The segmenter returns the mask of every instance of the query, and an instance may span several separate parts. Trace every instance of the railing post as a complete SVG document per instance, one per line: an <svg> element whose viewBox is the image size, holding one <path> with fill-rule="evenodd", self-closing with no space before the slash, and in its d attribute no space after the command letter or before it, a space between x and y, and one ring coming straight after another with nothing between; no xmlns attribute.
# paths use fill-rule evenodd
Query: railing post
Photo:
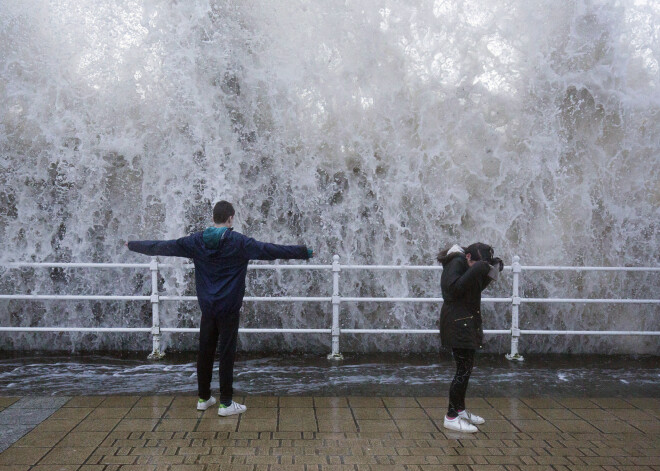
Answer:
<svg viewBox="0 0 660 471"><path fill-rule="evenodd" d="M514 256L512 266L513 275L512 284L512 305L511 328L511 349L510 353L505 355L508 360L517 361L522 361L525 359L518 353L518 346L520 334L519 323L519 308L521 301L519 294L519 277L521 272L520 257L518 256Z"/></svg>
<svg viewBox="0 0 660 471"><path fill-rule="evenodd" d="M333 277L332 306L332 352L326 357L330 360L343 360L343 356L339 351L340 330L339 323L339 317L341 298L339 294L339 280L341 269L338 255L333 255L332 271Z"/></svg>
<svg viewBox="0 0 660 471"><path fill-rule="evenodd" d="M156 360L162 359L165 355L161 350L161 333L160 328L159 305L158 282L158 260L154 257L150 261L151 281L151 294L152 316L152 352L148 356L149 359Z"/></svg>

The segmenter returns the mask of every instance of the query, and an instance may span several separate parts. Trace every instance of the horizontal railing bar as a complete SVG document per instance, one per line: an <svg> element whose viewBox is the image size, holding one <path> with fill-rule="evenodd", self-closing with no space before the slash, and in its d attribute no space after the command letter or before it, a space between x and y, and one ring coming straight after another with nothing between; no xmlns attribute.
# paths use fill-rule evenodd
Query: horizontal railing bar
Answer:
<svg viewBox="0 0 660 471"><path fill-rule="evenodd" d="M137 263L98 263L76 262L10 262L8 263L0 263L0 267L13 268L27 268L31 267L38 268L142 268L149 269L151 264ZM317 270L331 270L333 265L313 265L299 264L293 265L275 264L271 265L265 264L249 264L247 269L265 270L294 269ZM181 267L190 269L194 268L194 264L183 264L159 263L157 268L174 268Z"/></svg>
<svg viewBox="0 0 660 471"><path fill-rule="evenodd" d="M521 303L600 303L623 304L660 304L660 299L610 299L606 298L602 299L576 298L520 298Z"/></svg>
<svg viewBox="0 0 660 471"><path fill-rule="evenodd" d="M125 296L119 295L36 295L15 294L11 295L0 295L0 299L33 300L100 300L147 301L152 300L150 296L129 295ZM623 304L660 304L660 299L616 299L560 298L520 298L521 303L600 303ZM381 297L340 297L341 302L396 302L419 303L442 303L444 298ZM256 302L331 302L333 297L270 297L245 297L243 301ZM178 296L160 295L158 301L197 301L197 296ZM512 302L512 298L482 298L481 302L508 303Z"/></svg>
<svg viewBox="0 0 660 471"><path fill-rule="evenodd" d="M114 263L92 262L9 262L0 263L0 267L13 268L35 267L50 268L150 268L150 264L140 263ZM527 271L618 271L641 272L660 272L660 267L616 267L542 266L520 265L521 269ZM342 270L370 270L442 270L442 266L412 265L340 265ZM299 264L291 265L277 264L273 265L263 264L249 264L247 269L268 270L293 269L316 270L331 270L333 265L313 265ZM171 268L175 267L194 268L194 264L186 264L182 265L166 263L159 263L158 268ZM506 265L503 270L511 270L513 267Z"/></svg>
<svg viewBox="0 0 660 471"><path fill-rule="evenodd" d="M292 269L315 270L331 270L333 265L277 265L255 264L249 264L247 269L256 270L283 270Z"/></svg>
<svg viewBox="0 0 660 471"><path fill-rule="evenodd" d="M151 332L153 328L147 327L143 328L95 327L0 327L0 332L117 332L121 333L134 332ZM520 334L531 335L605 335L628 336L660 336L660 331L570 331L548 330L520 330ZM341 329L341 333L355 334L438 334L440 330L434 329ZM331 329L299 329L257 328L240 328L238 333L331 333ZM161 328L160 332L181 333L199 333L199 328ZM484 330L484 334L510 334L511 330Z"/></svg>
<svg viewBox="0 0 660 471"><path fill-rule="evenodd" d="M282 328L239 328L238 332L241 333L317 333L324 334L331 333L331 329L304 329ZM161 328L160 332L177 333L199 333L199 328Z"/></svg>
<svg viewBox="0 0 660 471"><path fill-rule="evenodd" d="M660 335L660 331L568 331L546 330L520 330L520 334L533 335L618 335L642 336L647 335L656 336Z"/></svg>
<svg viewBox="0 0 660 471"><path fill-rule="evenodd" d="M0 299L10 299L33 300L122 300L129 301L133 300L148 301L152 298L149 296L132 296L110 295L31 295L19 294L17 295L0 295Z"/></svg>
<svg viewBox="0 0 660 471"><path fill-rule="evenodd" d="M408 266L402 265L341 265L341 270L361 270L365 269L384 270L428 270L435 271L442 270L443 266L412 265Z"/></svg>
<svg viewBox="0 0 660 471"><path fill-rule="evenodd" d="M299 329L277 328L273 329L265 328L239 328L239 333L322 333L324 334L332 332L332 329L315 329L311 328L307 329L305 328Z"/></svg>
<svg viewBox="0 0 660 471"><path fill-rule="evenodd" d="M243 297L243 301L254 302L274 301L285 302L331 302L333 297L248 297ZM159 296L159 301L197 301L197 296Z"/></svg>
<svg viewBox="0 0 660 471"><path fill-rule="evenodd" d="M367 270L371 269L376 270L418 270L443 271L443 266L423 265L408 265L410 266L402 265L340 265L342 270ZM504 269L509 271L513 268L510 266L504 266Z"/></svg>
<svg viewBox="0 0 660 471"><path fill-rule="evenodd" d="M407 302L430 303L442 303L444 298L421 298L399 297L341 297L341 302Z"/></svg>
<svg viewBox="0 0 660 471"><path fill-rule="evenodd" d="M439 303L443 302L443 298L422 298L400 297L340 297L342 302L399 302L422 303ZM511 303L513 298L482 298L481 302L507 303Z"/></svg>
<svg viewBox="0 0 660 471"><path fill-rule="evenodd" d="M342 334L346 333L347 334L439 334L439 329L346 329L342 328L340 330ZM510 334L512 330L483 330L484 334Z"/></svg>
<svg viewBox="0 0 660 471"><path fill-rule="evenodd" d="M332 270L332 265L324 265L318 264L319 265L296 264L254 264L250 263L248 266L248 270L278 270L282 269L287 270L295 269L308 270ZM194 264L183 264L159 263L158 268L175 268L182 267L188 269L194 268Z"/></svg>
<svg viewBox="0 0 660 471"><path fill-rule="evenodd" d="M11 262L9 263L0 263L0 267L13 268L25 268L29 267L52 268L146 268L146 269L150 268L150 264L130 263L97 263L75 262L67 263L69 262L39 262L41 263L33 262Z"/></svg>
<svg viewBox="0 0 660 471"><path fill-rule="evenodd" d="M660 272L660 267L596 267L564 266L521 266L521 269L527 271L620 271L643 272Z"/></svg>
<svg viewBox="0 0 660 471"><path fill-rule="evenodd" d="M0 267L13 268L27 268L31 267L38 268L143 268L148 269L151 265L142 263L109 263L65 262L11 262L9 263L0 264ZM247 269L254 270L289 270L293 269L312 270L331 270L333 265L319 265L293 264L289 265L279 264L270 265L266 264L249 264ZM386 270L442 270L442 266L426 266L422 265L416 266L392 265L341 265L341 269L354 270L363 269ZM159 263L158 268L175 268L182 267L188 269L194 268L194 264L183 264ZM510 270L511 266L504 266L505 270Z"/></svg>
<svg viewBox="0 0 660 471"><path fill-rule="evenodd" d="M87 328L79 327L0 327L0 332L4 331L9 332L145 332L152 333L152 327L140 328L127 328L111 327L107 328L101 327L91 327Z"/></svg>

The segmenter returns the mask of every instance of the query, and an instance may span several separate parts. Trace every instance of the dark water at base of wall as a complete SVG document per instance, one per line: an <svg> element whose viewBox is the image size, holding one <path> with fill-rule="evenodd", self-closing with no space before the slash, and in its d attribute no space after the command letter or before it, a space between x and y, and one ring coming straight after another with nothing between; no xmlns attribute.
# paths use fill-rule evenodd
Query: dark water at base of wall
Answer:
<svg viewBox="0 0 660 471"><path fill-rule="evenodd" d="M343 361L329 361L324 356L304 355L269 355L239 354L235 367L235 395L400 396L445 396L453 375L454 365L450 354L401 355L397 354L347 355ZM0 352L0 395L29 395L196 394L197 383L195 353L170 353L161 361L149 361L144 353L55 354ZM539 396L568 397L660 397L660 356L540 355L526 356L524 362L510 362L503 355L477 354L468 394L474 396L534 397ZM217 394L217 366L212 390Z"/></svg>

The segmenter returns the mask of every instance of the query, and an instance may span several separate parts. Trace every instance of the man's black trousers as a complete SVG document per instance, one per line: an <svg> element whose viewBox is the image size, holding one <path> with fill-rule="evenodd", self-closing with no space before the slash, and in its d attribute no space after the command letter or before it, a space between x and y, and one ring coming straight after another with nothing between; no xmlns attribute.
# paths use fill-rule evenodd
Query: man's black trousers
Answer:
<svg viewBox="0 0 660 471"><path fill-rule="evenodd" d="M221 312L223 313L211 314L203 313L200 326L199 347L197 365L198 387L199 398L206 400L211 396L211 384L214 358L217 348L219 357L219 369L220 401L226 403L231 401L233 396L233 370L236 353L240 312L231 313Z"/></svg>

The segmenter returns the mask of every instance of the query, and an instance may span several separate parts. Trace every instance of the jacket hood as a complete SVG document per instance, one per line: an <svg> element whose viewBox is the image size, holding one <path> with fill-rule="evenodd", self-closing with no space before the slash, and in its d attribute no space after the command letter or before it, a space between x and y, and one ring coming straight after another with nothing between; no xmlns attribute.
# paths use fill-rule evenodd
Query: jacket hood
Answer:
<svg viewBox="0 0 660 471"><path fill-rule="evenodd" d="M209 227L203 231L203 240L206 248L211 249L218 249L222 240L226 235L228 231L228 227Z"/></svg>
<svg viewBox="0 0 660 471"><path fill-rule="evenodd" d="M457 244L455 244L445 252L443 250L438 256L438 261L444 265L448 263L456 257L465 256L463 248Z"/></svg>

